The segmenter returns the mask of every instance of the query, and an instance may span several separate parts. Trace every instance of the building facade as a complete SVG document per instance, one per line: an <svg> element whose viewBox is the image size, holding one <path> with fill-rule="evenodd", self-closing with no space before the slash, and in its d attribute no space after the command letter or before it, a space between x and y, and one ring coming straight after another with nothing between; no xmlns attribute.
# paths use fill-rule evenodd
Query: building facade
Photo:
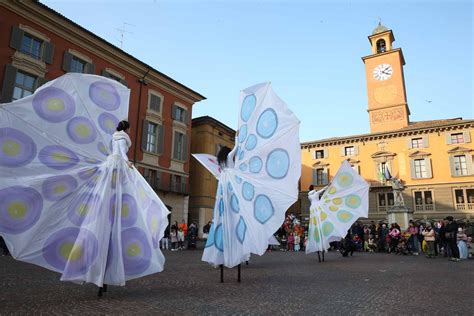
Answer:
<svg viewBox="0 0 474 316"><path fill-rule="evenodd" d="M474 136L474 119L464 120L460 118L415 122L409 120L410 111L407 102L403 69L405 62L401 49L392 47L394 39L393 32L380 24L369 37L372 53L362 58L366 68L369 119L371 133L312 141L301 144L303 168L301 182L301 214L303 218L309 217L309 202L307 198L309 184L321 188L330 182L343 160L348 160L356 171L370 183L369 202L369 220L387 220L387 212L394 203L394 198L388 177L393 176L401 179L405 187L403 193L405 205L412 210L414 219L440 219L450 215L458 219L470 219L474 217L474 169L473 160L474 146L470 138Z"/></svg>
<svg viewBox="0 0 474 316"><path fill-rule="evenodd" d="M202 237L202 229L213 217L213 211L217 189L217 181L213 175L195 159L191 159L190 184L189 220L198 223L199 231L199 237ZM206 153L216 156L222 146L226 146L230 148L234 147L236 131L213 118L208 116L194 118L192 121L191 153Z"/></svg>
<svg viewBox="0 0 474 316"><path fill-rule="evenodd" d="M131 125L130 134L132 145L128 153L130 158L172 212L171 220L187 219L189 195L189 158L192 106L205 98L203 96L130 55L48 7L36 1L1 1L0 6L1 25L0 40L0 71L1 103L6 103L32 94L39 86L68 72L77 72L104 76L117 80L131 89L130 106L128 119Z"/></svg>

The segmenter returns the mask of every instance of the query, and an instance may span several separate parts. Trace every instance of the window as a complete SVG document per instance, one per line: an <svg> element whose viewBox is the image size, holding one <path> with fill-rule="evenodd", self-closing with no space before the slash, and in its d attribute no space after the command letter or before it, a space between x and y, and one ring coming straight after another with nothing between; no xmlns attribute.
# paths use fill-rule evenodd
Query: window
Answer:
<svg viewBox="0 0 474 316"><path fill-rule="evenodd" d="M149 107L149 109L156 112L160 112L161 104L161 97L154 94L150 94Z"/></svg>
<svg viewBox="0 0 474 316"><path fill-rule="evenodd" d="M156 124L149 122L148 125L147 136L146 147L146 151L151 152L157 152L157 134L158 128L157 124Z"/></svg>
<svg viewBox="0 0 474 316"><path fill-rule="evenodd" d="M323 159L324 157L324 150L316 150L314 154L316 160L317 159Z"/></svg>
<svg viewBox="0 0 474 316"><path fill-rule="evenodd" d="M188 119L188 115L187 110L177 105L173 105L172 108L172 118L177 121L185 123L187 123L189 118Z"/></svg>
<svg viewBox="0 0 474 316"><path fill-rule="evenodd" d="M145 120L144 123L142 133L142 150L149 153L161 154L163 152L164 138L164 131L163 126L156 123Z"/></svg>
<svg viewBox="0 0 474 316"><path fill-rule="evenodd" d="M20 51L37 59L41 59L42 55L42 51L41 50L43 42L43 41L36 38L26 33L24 33L22 40L21 48Z"/></svg>
<svg viewBox="0 0 474 316"><path fill-rule="evenodd" d="M378 201L377 206L377 211L380 212L385 212L389 209L388 208L394 205L394 196L392 192L381 192L383 193L378 193L377 197Z"/></svg>
<svg viewBox="0 0 474 316"><path fill-rule="evenodd" d="M377 53L381 53L386 51L386 44L384 39L379 39L376 43L377 49Z"/></svg>
<svg viewBox="0 0 474 316"><path fill-rule="evenodd" d="M37 60L41 60L48 64L52 64L54 50L54 46L49 42L49 38L45 35L30 27L22 25L21 27L13 26L10 41L10 47L20 52ZM46 70L43 65L33 62L20 56L16 56L18 62L21 62L23 65L28 64L34 67L41 67L44 72Z"/></svg>
<svg viewBox="0 0 474 316"><path fill-rule="evenodd" d="M161 173L156 170L152 169L145 168L144 171L144 177L153 189L156 189L160 188L161 180Z"/></svg>
<svg viewBox="0 0 474 316"><path fill-rule="evenodd" d="M186 116L185 118L186 112L183 108L179 107L176 107L175 118L175 120L182 121L180 122L185 122Z"/></svg>
<svg viewBox="0 0 474 316"><path fill-rule="evenodd" d="M317 169L313 169L313 185L321 186L322 185L327 185L328 183L328 173L326 168L315 168Z"/></svg>
<svg viewBox="0 0 474 316"><path fill-rule="evenodd" d="M350 147L345 147L345 156L354 156L355 154L355 148L352 146L348 146Z"/></svg>
<svg viewBox="0 0 474 316"><path fill-rule="evenodd" d="M17 100L32 94L34 92L35 88L35 84L37 79L36 77L20 71L19 70L16 74L15 83L14 85L12 101Z"/></svg>
<svg viewBox="0 0 474 316"><path fill-rule="evenodd" d="M474 210L474 189L455 189L454 192L454 201L455 209L458 210L463 211L467 210L471 211Z"/></svg>
<svg viewBox="0 0 474 316"><path fill-rule="evenodd" d="M411 140L411 148L422 148L424 147L423 142L423 138L414 138L412 139Z"/></svg>
<svg viewBox="0 0 474 316"><path fill-rule="evenodd" d="M466 156L464 155L459 155L453 157L454 164L455 176L459 176L468 175L467 165L466 160Z"/></svg>
<svg viewBox="0 0 474 316"><path fill-rule="evenodd" d="M415 191L414 193L415 211L431 211L434 209L434 205L433 200L432 191Z"/></svg>
<svg viewBox="0 0 474 316"><path fill-rule="evenodd" d="M173 158L177 160L183 161L187 160L187 136L180 132L175 131L174 136L174 137Z"/></svg>
<svg viewBox="0 0 474 316"><path fill-rule="evenodd" d="M70 72L80 73L84 73L85 72L86 62L82 60L75 56L73 56L71 61L70 68Z"/></svg>
<svg viewBox="0 0 474 316"><path fill-rule="evenodd" d="M453 133L455 134L451 134L451 144L457 144L464 143L464 134L462 133Z"/></svg>
<svg viewBox="0 0 474 316"><path fill-rule="evenodd" d="M414 162L415 174L415 178L427 178L427 172L426 163L425 159L415 159Z"/></svg>
<svg viewBox="0 0 474 316"><path fill-rule="evenodd" d="M171 184L171 191L173 192L182 193L186 193L186 186L185 179L181 176L176 175L172 175Z"/></svg>

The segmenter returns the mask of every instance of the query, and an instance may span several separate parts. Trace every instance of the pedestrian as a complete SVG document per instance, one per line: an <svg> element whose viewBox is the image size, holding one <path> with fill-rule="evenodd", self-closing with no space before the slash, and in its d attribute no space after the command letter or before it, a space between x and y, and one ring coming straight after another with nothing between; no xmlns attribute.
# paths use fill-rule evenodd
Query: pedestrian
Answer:
<svg viewBox="0 0 474 316"><path fill-rule="evenodd" d="M408 241L410 248L411 253L415 256L419 254L419 247L418 232L418 228L415 224L413 220L409 220L409 226L406 232L410 234L410 236L408 239Z"/></svg>
<svg viewBox="0 0 474 316"><path fill-rule="evenodd" d="M295 239L294 234L293 236L293 232L290 232L289 236L288 237L288 251L294 251Z"/></svg>
<svg viewBox="0 0 474 316"><path fill-rule="evenodd" d="M464 233L463 228L459 227L458 229L457 236L457 244L459 251L459 258L462 259L467 259L468 257L467 239L467 235Z"/></svg>
<svg viewBox="0 0 474 316"><path fill-rule="evenodd" d="M174 224L171 228L170 232L171 244L171 251L177 251L178 249L178 240L177 231L175 226Z"/></svg>
<svg viewBox="0 0 474 316"><path fill-rule="evenodd" d="M170 231L170 225L168 225L164 232L163 238L162 238L160 242L162 251L163 250L168 250L170 249L169 245Z"/></svg>
<svg viewBox="0 0 474 316"><path fill-rule="evenodd" d="M426 241L428 250L427 251L427 258L434 258L436 257L435 250L435 232L430 222L427 222L425 227L422 233L423 236L425 241Z"/></svg>
<svg viewBox="0 0 474 316"><path fill-rule="evenodd" d="M185 235L183 230L181 226L180 228L179 226L177 234L178 244L178 249L181 250L184 248L184 241Z"/></svg>
<svg viewBox="0 0 474 316"><path fill-rule="evenodd" d="M300 243L301 239L299 235L297 234L295 234L294 237L294 250L295 252L299 252L300 250Z"/></svg>
<svg viewBox="0 0 474 316"><path fill-rule="evenodd" d="M457 244L457 238L458 226L453 217L449 216L444 219L448 221L447 222L445 235L451 254L450 260L453 261L460 261L459 254L459 250Z"/></svg>

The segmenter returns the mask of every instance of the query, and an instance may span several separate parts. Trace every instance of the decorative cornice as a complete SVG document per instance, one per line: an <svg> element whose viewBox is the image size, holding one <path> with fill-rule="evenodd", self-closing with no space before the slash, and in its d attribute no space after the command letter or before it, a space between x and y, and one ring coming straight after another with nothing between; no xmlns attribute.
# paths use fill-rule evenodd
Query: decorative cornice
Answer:
<svg viewBox="0 0 474 316"><path fill-rule="evenodd" d="M465 153L470 152L473 150L468 148L458 146L458 147L453 148L448 151L449 154L461 153Z"/></svg>
<svg viewBox="0 0 474 316"><path fill-rule="evenodd" d="M315 162L312 166L313 167L326 167L330 165L329 163L321 161L319 161Z"/></svg>
<svg viewBox="0 0 474 316"><path fill-rule="evenodd" d="M357 135L342 137L338 137L306 142L301 143L301 149L319 148L337 145L357 143L362 143L384 139L388 139L434 133L439 133L447 131L474 128L474 120L462 120L449 123L426 127L409 127L398 130L385 132L366 134Z"/></svg>
<svg viewBox="0 0 474 316"><path fill-rule="evenodd" d="M396 153L385 151L379 151L371 155L371 158L378 158L389 157L393 157L397 155Z"/></svg>
<svg viewBox="0 0 474 316"><path fill-rule="evenodd" d="M426 157L430 155L431 155L431 153L420 151L416 151L412 153L411 152L408 156L411 158L420 157Z"/></svg>

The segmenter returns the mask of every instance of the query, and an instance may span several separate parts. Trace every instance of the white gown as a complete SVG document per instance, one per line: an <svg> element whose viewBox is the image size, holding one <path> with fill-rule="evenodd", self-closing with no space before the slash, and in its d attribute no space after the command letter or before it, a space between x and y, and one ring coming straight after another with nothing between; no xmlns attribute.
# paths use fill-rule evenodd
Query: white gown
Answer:
<svg viewBox="0 0 474 316"><path fill-rule="evenodd" d="M264 83L247 88L241 92L241 103L239 119L239 132L235 147L229 155L226 166L218 166L215 157L205 154L192 155L219 179L212 223L202 260L214 265L222 264L228 267L233 267L248 259L251 253L262 255L267 249L270 237L282 225L286 211L298 199L298 181L301 174L301 157L299 137L299 121L286 105L273 91L269 83Z"/></svg>
<svg viewBox="0 0 474 316"><path fill-rule="evenodd" d="M100 76L77 74L67 74L44 85L31 96L0 106L0 233L4 238L12 255L15 259L35 264L60 273L62 280L77 282L88 282L96 284L124 285L126 281L163 270L164 258L159 248L159 242L168 223L167 216L169 212L156 194L136 169L128 166L127 151L131 144L129 137L123 132L114 133L119 120L126 117L128 113L129 89L117 82Z"/></svg>

